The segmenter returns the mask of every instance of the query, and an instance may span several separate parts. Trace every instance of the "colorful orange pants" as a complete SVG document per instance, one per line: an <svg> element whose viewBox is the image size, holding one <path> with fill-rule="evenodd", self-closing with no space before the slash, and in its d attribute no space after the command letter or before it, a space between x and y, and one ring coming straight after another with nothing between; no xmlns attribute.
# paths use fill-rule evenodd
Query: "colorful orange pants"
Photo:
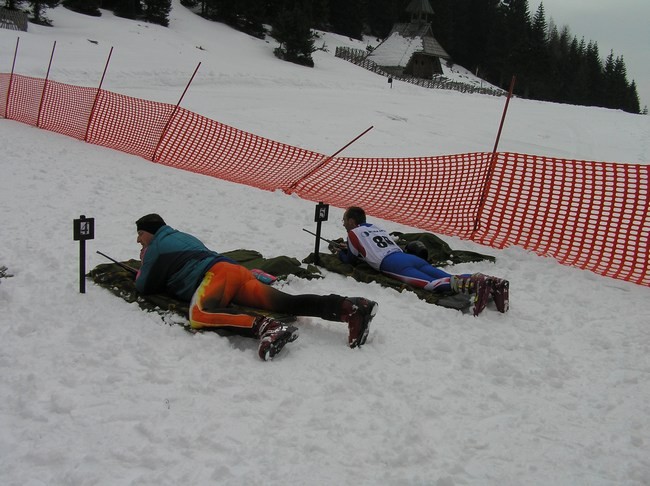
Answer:
<svg viewBox="0 0 650 486"><path fill-rule="evenodd" d="M252 329L256 317L255 313L245 313L227 306L232 304L295 315L314 316L329 320L340 320L340 313L343 297L336 295L321 296L308 294L300 295L290 295L261 282L245 267L227 262L218 262L209 269L193 296L190 305L190 325L196 329L211 327L228 327L243 331Z"/></svg>

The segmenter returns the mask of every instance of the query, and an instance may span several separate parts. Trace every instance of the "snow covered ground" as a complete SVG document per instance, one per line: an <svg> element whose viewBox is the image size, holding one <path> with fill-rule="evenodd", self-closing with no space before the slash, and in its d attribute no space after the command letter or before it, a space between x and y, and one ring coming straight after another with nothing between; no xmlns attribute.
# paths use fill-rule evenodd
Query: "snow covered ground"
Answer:
<svg viewBox="0 0 650 486"><path fill-rule="evenodd" d="M496 264L457 265L451 272L484 271L511 280L511 311L503 316L490 307L479 318L425 303L410 295L330 274L317 282L293 278L279 285L287 292L361 294L381 303L366 347L348 350L345 325L300 317L301 337L271 363L258 360L255 340L187 333L89 283L85 295L78 292L78 244L72 240L72 220L82 214L96 219L96 238L88 243L88 269L106 261L95 250L123 259L138 257L134 220L146 213L159 212L171 226L193 233L214 249L256 248L268 257L284 254L303 258L314 244L302 228L313 229L313 202L196 175L2 119L0 173L0 262L15 276L0 280L0 479L2 485L248 485L265 484L326 485L650 485L650 289L561 265L518 248L496 250L445 236L452 247L496 255ZM183 102L183 107L247 131L324 153L332 153L370 125L376 127L347 150L344 155L393 157L491 151L505 99L432 90L394 83L334 57L335 45L355 42L329 34L323 36L329 52L316 51L314 70L275 59L272 42L260 41L196 17L175 1L168 28L120 19L105 10L100 18L86 17L58 8L47 12L55 27L30 26L20 37L16 73L44 77L54 41L56 45L51 80L97 87L110 49L114 48L103 89L175 104L199 61L202 65ZM627 163L650 163L650 118L616 111L515 99L511 103L499 150L560 157ZM0 72L10 72L17 33L0 29ZM323 236L342 237L341 208L332 208ZM416 230L380 220L388 230Z"/></svg>

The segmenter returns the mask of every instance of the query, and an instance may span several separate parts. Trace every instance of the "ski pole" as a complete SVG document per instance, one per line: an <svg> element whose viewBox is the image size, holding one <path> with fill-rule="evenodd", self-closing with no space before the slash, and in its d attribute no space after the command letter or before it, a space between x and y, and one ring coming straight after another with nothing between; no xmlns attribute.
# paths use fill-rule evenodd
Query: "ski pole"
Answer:
<svg viewBox="0 0 650 486"><path fill-rule="evenodd" d="M95 251L99 254L110 260L126 270L134 274L137 274L138 270L134 268L124 264L116 260L105 254L100 251Z"/></svg>

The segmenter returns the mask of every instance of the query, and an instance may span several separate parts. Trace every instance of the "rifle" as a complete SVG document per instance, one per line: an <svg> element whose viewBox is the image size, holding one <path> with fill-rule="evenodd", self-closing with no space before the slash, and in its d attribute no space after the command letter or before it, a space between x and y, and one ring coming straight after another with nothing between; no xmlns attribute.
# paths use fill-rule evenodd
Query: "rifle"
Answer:
<svg viewBox="0 0 650 486"><path fill-rule="evenodd" d="M115 263L124 269L134 274L134 275L137 274L138 270L132 267L122 263L99 251L96 252L101 255Z"/></svg>
<svg viewBox="0 0 650 486"><path fill-rule="evenodd" d="M319 238L335 248L338 248L339 250L343 249L347 246L344 241L339 242L325 238L321 236L319 236ZM311 234L315 236L318 236L314 233L304 228L303 227L303 231L304 231ZM334 252L335 251L330 249L330 251Z"/></svg>
<svg viewBox="0 0 650 486"><path fill-rule="evenodd" d="M321 236L318 237L322 240L330 244L335 244L335 242L326 238L325 238ZM311 231L307 230L308 229L303 228L303 232L304 231L311 234L315 236L319 236L318 235L317 235Z"/></svg>

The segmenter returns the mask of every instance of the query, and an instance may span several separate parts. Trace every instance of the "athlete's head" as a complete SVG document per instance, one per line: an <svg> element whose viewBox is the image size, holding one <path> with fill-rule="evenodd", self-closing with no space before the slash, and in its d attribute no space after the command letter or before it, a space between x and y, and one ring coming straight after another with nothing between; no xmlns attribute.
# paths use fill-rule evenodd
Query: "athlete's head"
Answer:
<svg viewBox="0 0 650 486"><path fill-rule="evenodd" d="M345 228L349 231L353 229L362 224L366 223L366 216L365 212L362 208L353 206L347 209L344 214L343 219L343 224Z"/></svg>
<svg viewBox="0 0 650 486"><path fill-rule="evenodd" d="M155 234L160 228L166 224L162 217L157 214L153 213L142 217L136 221L137 234L138 234L137 242L141 244L144 249L150 244L153 239Z"/></svg>

